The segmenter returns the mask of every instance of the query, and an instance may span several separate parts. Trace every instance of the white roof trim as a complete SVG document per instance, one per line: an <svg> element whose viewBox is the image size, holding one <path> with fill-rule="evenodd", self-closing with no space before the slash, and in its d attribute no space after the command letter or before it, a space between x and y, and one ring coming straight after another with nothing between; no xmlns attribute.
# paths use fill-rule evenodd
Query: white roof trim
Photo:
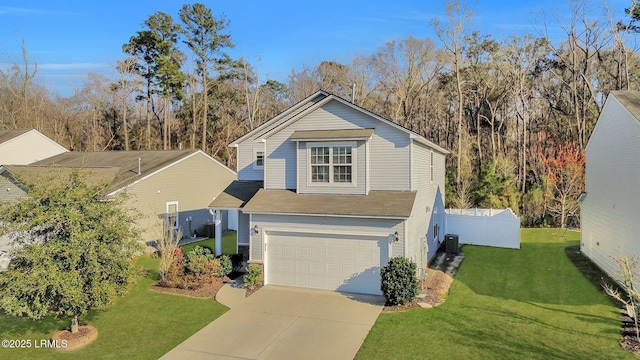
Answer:
<svg viewBox="0 0 640 360"><path fill-rule="evenodd" d="M379 219L405 220L410 217L394 216L386 216L364 215L349 215L317 213L294 213L280 212L258 211L247 211L242 208L238 209L246 214L266 214L270 215L291 216L303 216L326 217L351 218Z"/></svg>
<svg viewBox="0 0 640 360"><path fill-rule="evenodd" d="M243 142L263 131L270 131L269 127L276 127L278 121L292 113L304 105L310 100L320 95L330 96L330 94L324 91L319 90L285 110L271 119L265 122L252 130L238 139L232 142L229 146L232 147L237 147L239 143ZM263 138L259 141L265 141Z"/></svg>
<svg viewBox="0 0 640 360"><path fill-rule="evenodd" d="M409 135L411 139L422 143L444 154L449 154L449 151L428 140L422 136L391 121L367 110L351 103L341 98L331 94L328 94L328 96L302 112L279 124L268 131L271 134L265 134L264 139L267 139L301 118L321 107L331 101L334 100L339 102L376 119L383 123L387 124Z"/></svg>

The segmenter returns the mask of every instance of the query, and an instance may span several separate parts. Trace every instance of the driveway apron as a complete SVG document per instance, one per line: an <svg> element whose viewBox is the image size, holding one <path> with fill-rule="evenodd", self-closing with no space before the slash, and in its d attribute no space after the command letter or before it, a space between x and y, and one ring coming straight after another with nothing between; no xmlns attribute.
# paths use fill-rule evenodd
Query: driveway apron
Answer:
<svg viewBox="0 0 640 360"><path fill-rule="evenodd" d="M353 359L383 307L384 297L376 296L268 285L262 288L250 296L240 301L231 309L162 357L166 360L173 359Z"/></svg>

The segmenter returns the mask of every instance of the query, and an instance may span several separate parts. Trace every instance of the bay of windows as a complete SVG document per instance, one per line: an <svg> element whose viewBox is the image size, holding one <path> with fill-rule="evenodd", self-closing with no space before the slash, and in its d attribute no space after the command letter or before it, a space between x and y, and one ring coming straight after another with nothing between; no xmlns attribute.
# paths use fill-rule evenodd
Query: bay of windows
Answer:
<svg viewBox="0 0 640 360"><path fill-rule="evenodd" d="M352 146L317 146L310 148L311 180L312 183L352 183L352 174L353 170L352 155Z"/></svg>

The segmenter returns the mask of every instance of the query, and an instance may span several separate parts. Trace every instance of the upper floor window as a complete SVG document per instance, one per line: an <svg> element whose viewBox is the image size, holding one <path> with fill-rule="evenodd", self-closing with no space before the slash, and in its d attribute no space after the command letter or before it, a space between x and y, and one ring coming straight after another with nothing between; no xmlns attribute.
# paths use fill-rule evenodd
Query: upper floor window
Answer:
<svg viewBox="0 0 640 360"><path fill-rule="evenodd" d="M352 146L315 146L310 148L311 183L352 183L353 166L352 157Z"/></svg>

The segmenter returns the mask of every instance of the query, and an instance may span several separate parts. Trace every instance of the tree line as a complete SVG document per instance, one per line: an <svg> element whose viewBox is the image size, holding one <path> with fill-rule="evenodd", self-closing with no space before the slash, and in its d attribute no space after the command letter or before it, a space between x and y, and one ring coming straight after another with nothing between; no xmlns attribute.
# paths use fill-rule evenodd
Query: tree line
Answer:
<svg viewBox="0 0 640 360"><path fill-rule="evenodd" d="M561 36L548 37L542 21L536 34L512 35L499 38L471 29L472 10L459 1L447 3L447 21L424 24L435 28L436 38L408 37L387 42L373 53L356 56L347 63L326 60L291 71L286 82L260 78L258 69L242 58L232 59L226 52L234 46L232 35L226 32L228 19L214 16L212 10L201 4L183 4L177 20L162 11L151 15L123 47L123 57L117 64L118 77L90 73L83 86L68 98L55 96L37 81L37 64L30 64L25 44L22 63L0 73L0 129L37 128L72 150L86 151L200 148L235 169L235 153L227 144L321 88L419 133L452 152L447 161L447 207L510 207L520 215L525 226L556 225L579 225L577 197L584 188L584 149L609 91L640 89L638 74L640 63L636 52L625 44L625 39L637 30L635 4L627 10L627 25L613 20L623 9L610 10L573 0L567 20L553 25L561 30Z"/></svg>

